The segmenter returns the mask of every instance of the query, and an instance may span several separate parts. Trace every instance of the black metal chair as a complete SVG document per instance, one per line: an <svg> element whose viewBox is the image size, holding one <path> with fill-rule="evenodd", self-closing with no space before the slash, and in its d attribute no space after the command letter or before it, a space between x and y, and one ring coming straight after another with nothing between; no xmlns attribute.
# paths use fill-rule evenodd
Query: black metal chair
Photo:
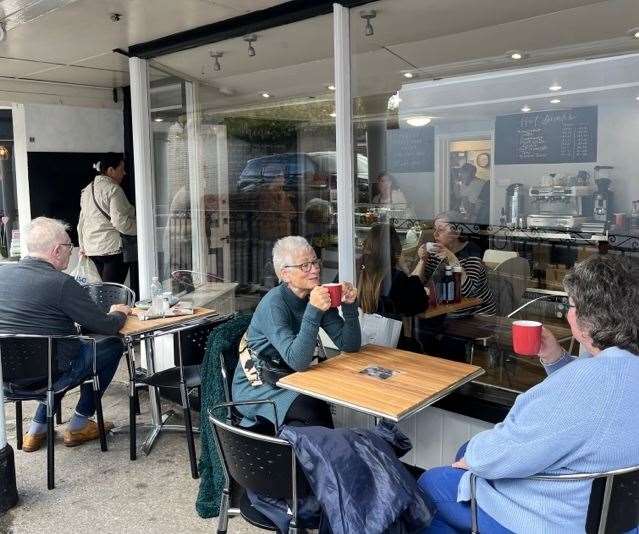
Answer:
<svg viewBox="0 0 639 534"><path fill-rule="evenodd" d="M115 304L123 304L132 307L136 301L136 296L134 291L124 285L110 282L104 282L100 283L88 284L83 286L93 301L107 314L111 306Z"/></svg>
<svg viewBox="0 0 639 534"><path fill-rule="evenodd" d="M136 295L134 291L125 285L111 282L100 282L98 283L87 284L83 286L88 293L90 297L101 309L104 313L108 313L112 305L119 304L123 304L133 308L136 301ZM135 373L135 366L134 355L129 353L127 349L126 354L129 373ZM134 400L136 413L139 413L139 402L137 389L134 390ZM57 424L61 424L61 411L59 408L56 413Z"/></svg>
<svg viewBox="0 0 639 534"><path fill-rule="evenodd" d="M211 331L217 324L208 323L201 326L182 331L177 330L175 338L175 352L177 356L177 365L145 377L137 377L135 381L149 386L179 390L185 425L191 472L193 479L199 478L194 440L194 434L191 416L190 395L194 390L200 391L201 385L201 364L206 348L206 342ZM131 459L135 460L136 436L136 415L133 402L130 402L130 423Z"/></svg>
<svg viewBox="0 0 639 534"><path fill-rule="evenodd" d="M86 379L85 383L92 383L100 437L101 451L107 451L107 445L96 368L96 343L93 338L82 336L13 335L0 335L0 359L2 367L2 377L5 400L15 402L16 421L17 449L22 449L23 436L22 421L22 402L32 400L44 402L47 407L47 484L49 490L54 489L54 435L53 414L58 404L55 398L78 386L73 385L54 391L54 385L62 375L70 370L74 359L83 344L90 344L93 354L93 371L91 376Z"/></svg>
<svg viewBox="0 0 639 534"><path fill-rule="evenodd" d="M540 480L556 483L568 484L576 481L593 480L586 520L586 534L623 533L639 527L639 465L625 468L598 473L577 473L562 475L538 475L527 478L527 480ZM472 534L478 534L476 491L476 474L471 474L470 482L471 490L471 508Z"/></svg>
<svg viewBox="0 0 639 534"><path fill-rule="evenodd" d="M296 534L300 527L297 514L298 490L296 457L289 442L279 438L257 433L236 426L228 422L231 410L240 405L262 404L266 403L271 404L275 412L275 405L272 400L221 403L209 410L209 420L214 431L217 450L224 469L225 483L222 495L217 530L217 534L226 534L229 516L240 514L248 523L266 530L277 531L275 524L253 507L245 492L240 499L239 509L230 509L231 487L232 479L245 490L249 490L274 499L283 499L289 502L292 513L288 534ZM224 410L226 414L225 420L220 419L216 412ZM275 413L275 425L278 430L277 414Z"/></svg>

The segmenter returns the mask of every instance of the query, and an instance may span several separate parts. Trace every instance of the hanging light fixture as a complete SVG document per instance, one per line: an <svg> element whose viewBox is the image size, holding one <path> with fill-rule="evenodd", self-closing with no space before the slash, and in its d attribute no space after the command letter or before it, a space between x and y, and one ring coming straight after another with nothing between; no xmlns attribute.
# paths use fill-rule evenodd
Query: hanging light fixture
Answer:
<svg viewBox="0 0 639 534"><path fill-rule="evenodd" d="M8 160L10 156L10 154L9 150L6 146L2 145L0 145L0 160Z"/></svg>
<svg viewBox="0 0 639 534"><path fill-rule="evenodd" d="M364 20L366 20L365 31L364 30L365 36L374 36L374 29L371 23L371 19L375 18L377 14L376 10L369 10L367 11L360 11L360 17Z"/></svg>
<svg viewBox="0 0 639 534"><path fill-rule="evenodd" d="M256 54L255 48L253 47L253 43L257 41L257 35L254 34L249 36L244 37L244 41L248 43L248 53L249 57L254 57Z"/></svg>
<svg viewBox="0 0 639 534"><path fill-rule="evenodd" d="M213 70L217 72L221 70L221 65L219 59L223 56L223 52L215 52L211 51L210 53L210 57L214 59L213 68Z"/></svg>

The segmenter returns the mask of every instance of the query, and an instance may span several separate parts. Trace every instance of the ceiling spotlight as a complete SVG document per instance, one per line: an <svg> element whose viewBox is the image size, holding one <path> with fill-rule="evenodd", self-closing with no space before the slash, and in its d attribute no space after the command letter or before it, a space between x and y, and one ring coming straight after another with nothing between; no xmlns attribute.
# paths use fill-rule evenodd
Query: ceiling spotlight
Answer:
<svg viewBox="0 0 639 534"><path fill-rule="evenodd" d="M521 50L512 50L507 52L506 51L506 56L513 60L521 60L525 58L526 56L525 52Z"/></svg>
<svg viewBox="0 0 639 534"><path fill-rule="evenodd" d="M527 113L531 111L531 108L528 106L526 105L521 108L521 110L522 112Z"/></svg>
<svg viewBox="0 0 639 534"><path fill-rule="evenodd" d="M336 117L336 113L335 112L331 112L330 115L330 117L334 118Z"/></svg>
<svg viewBox="0 0 639 534"><path fill-rule="evenodd" d="M374 36L374 29L371 23L371 19L375 18L377 14L377 10L369 10L367 11L360 11L360 17L364 20L366 20L365 31L365 36Z"/></svg>
<svg viewBox="0 0 639 534"><path fill-rule="evenodd" d="M220 71L221 69L221 65L219 59L223 56L223 52L215 52L211 51L210 53L210 57L215 59L214 60L213 69L215 71Z"/></svg>
<svg viewBox="0 0 639 534"><path fill-rule="evenodd" d="M557 98L550 100L550 103L555 104L557 104L561 102L562 101L558 98Z"/></svg>
<svg viewBox="0 0 639 534"><path fill-rule="evenodd" d="M115 23L119 22L121 20L122 16L120 13L111 13L110 16L110 20Z"/></svg>
<svg viewBox="0 0 639 534"><path fill-rule="evenodd" d="M549 85L549 90L552 91L558 91L562 89L562 86L558 84L554 84L550 86Z"/></svg>
<svg viewBox="0 0 639 534"><path fill-rule="evenodd" d="M253 47L253 43L257 41L257 35L253 34L254 35L247 36L243 38L244 41L248 43L248 53L249 57L254 57L256 54L255 48Z"/></svg>
<svg viewBox="0 0 639 534"><path fill-rule="evenodd" d="M639 96L638 97L637 95L636 100L639 101Z"/></svg>
<svg viewBox="0 0 639 534"><path fill-rule="evenodd" d="M628 36L629 34L632 38L636 39L639 39L639 28L633 28L627 31Z"/></svg>
<svg viewBox="0 0 639 534"><path fill-rule="evenodd" d="M330 91L335 91L336 89L335 85L330 84L330 85L327 86L327 89Z"/></svg>
<svg viewBox="0 0 639 534"><path fill-rule="evenodd" d="M431 118L430 117L420 116L415 116L417 117L413 117L406 119L407 124L408 124L415 127L422 127L427 125L431 122Z"/></svg>
<svg viewBox="0 0 639 534"><path fill-rule="evenodd" d="M160 117L157 117L152 120L155 122L163 122L164 120L164 119Z"/></svg>
<svg viewBox="0 0 639 534"><path fill-rule="evenodd" d="M414 77L413 73L409 72L405 72L403 75L405 78L410 79Z"/></svg>
<svg viewBox="0 0 639 534"><path fill-rule="evenodd" d="M269 92L264 92L260 95L264 98L267 99L271 97L271 94L267 93Z"/></svg>

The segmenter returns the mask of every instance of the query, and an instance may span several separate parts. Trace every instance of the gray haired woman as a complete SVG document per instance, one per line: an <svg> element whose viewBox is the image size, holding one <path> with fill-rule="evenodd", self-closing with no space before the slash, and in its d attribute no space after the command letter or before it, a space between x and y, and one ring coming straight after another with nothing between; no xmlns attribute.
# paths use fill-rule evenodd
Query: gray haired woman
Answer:
<svg viewBox="0 0 639 534"><path fill-rule="evenodd" d="M260 400L272 400L275 404L278 422L293 425L310 425L332 427L332 421L328 405L321 401L275 386L274 381L267 378L267 374L285 374L306 369L318 358L318 330L322 327L338 348L344 351L356 351L360 349L361 338L356 301L357 291L350 282L342 283L342 320L336 308L331 308L331 299L327 288L320 285L320 261L305 238L298 236L288 236L277 241L273 248L273 265L280 284L266 294L257 306L247 332L246 339L251 356L247 363L242 357L235 372L232 389L233 401ZM266 420L275 422L272 406L267 403L238 407L243 416L242 426L253 426ZM259 380L255 380L252 365L258 369Z"/></svg>
<svg viewBox="0 0 639 534"><path fill-rule="evenodd" d="M503 422L475 436L459 451L457 461L450 466L432 469L423 474L419 482L434 514L433 523L424 532L446 532L470 529L469 481L471 472L478 476L477 495L479 528L483 532L584 532L592 481L552 482L526 478L538 474L595 473L639 465L639 419L635 410L639 403L639 270L627 259L619 256L604 255L591 257L575 265L563 282L571 304L567 318L573 335L588 354L577 359L567 354L549 331L544 330L539 356L549 375L543 382L520 395Z"/></svg>

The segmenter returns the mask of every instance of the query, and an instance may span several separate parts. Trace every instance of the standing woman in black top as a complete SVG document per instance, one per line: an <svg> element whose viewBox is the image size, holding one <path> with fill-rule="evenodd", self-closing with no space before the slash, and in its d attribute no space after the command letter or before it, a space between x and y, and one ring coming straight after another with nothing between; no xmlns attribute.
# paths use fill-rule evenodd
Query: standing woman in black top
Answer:
<svg viewBox="0 0 639 534"><path fill-rule="evenodd" d="M358 294L360 305L364 313L375 313L397 320L423 312L427 309L428 299L422 283L418 276L409 276L397 266L402 250L401 241L393 225L380 223L372 226L364 244L358 283ZM414 348L407 338L400 337L398 348Z"/></svg>

